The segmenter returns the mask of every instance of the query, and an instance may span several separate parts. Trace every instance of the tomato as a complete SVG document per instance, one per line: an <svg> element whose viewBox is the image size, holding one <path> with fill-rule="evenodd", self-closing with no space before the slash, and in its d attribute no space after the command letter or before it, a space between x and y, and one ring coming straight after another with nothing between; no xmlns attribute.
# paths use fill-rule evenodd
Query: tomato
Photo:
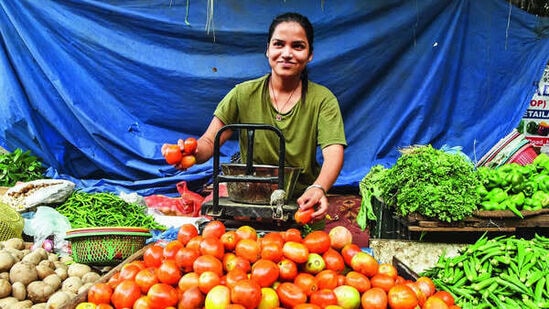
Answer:
<svg viewBox="0 0 549 309"><path fill-rule="evenodd" d="M345 263L343 259L343 257L339 252L334 249L331 248L322 254L322 258L324 259L326 267L326 269L333 270L337 272L337 273L341 273L345 268Z"/></svg>
<svg viewBox="0 0 549 309"><path fill-rule="evenodd" d="M229 252L224 255L223 262L223 266L225 271L229 271L235 268L239 268L248 273L251 269L251 262L246 259L231 252Z"/></svg>
<svg viewBox="0 0 549 309"><path fill-rule="evenodd" d="M150 299L147 295L144 295L140 297L135 301L133 306L132 309L149 309L153 308L153 305Z"/></svg>
<svg viewBox="0 0 549 309"><path fill-rule="evenodd" d="M323 307L319 307L321 306L314 304L306 303L304 304L299 304L293 307L293 309L320 309Z"/></svg>
<svg viewBox="0 0 549 309"><path fill-rule="evenodd" d="M428 297L432 295L436 292L436 287L434 283L431 278L423 276L417 279L416 282L419 287L422 291L426 297Z"/></svg>
<svg viewBox="0 0 549 309"><path fill-rule="evenodd" d="M200 256L200 253L193 249L185 247L179 249L174 258L175 261L177 266L180 267L183 272L187 272L191 271L193 266L193 262Z"/></svg>
<svg viewBox="0 0 549 309"><path fill-rule="evenodd" d="M296 228L290 228L281 233L285 242L291 241L298 242L302 242L303 238L300 230Z"/></svg>
<svg viewBox="0 0 549 309"><path fill-rule="evenodd" d="M332 270L323 270L314 276L317 282L317 285L318 289L333 289L338 286L338 273Z"/></svg>
<svg viewBox="0 0 549 309"><path fill-rule="evenodd" d="M387 293L383 289L379 288L371 288L363 293L361 297L361 305L363 309L386 309L388 304Z"/></svg>
<svg viewBox="0 0 549 309"><path fill-rule="evenodd" d="M109 304L108 304L102 303L104 304L97 304L95 308L96 309L113 309L114 307ZM135 304L134 302L134 306L135 308Z"/></svg>
<svg viewBox="0 0 549 309"><path fill-rule="evenodd" d="M183 143L184 144L183 151L186 154L195 154L198 144L197 139L193 137L189 137L185 139Z"/></svg>
<svg viewBox="0 0 549 309"><path fill-rule="evenodd" d="M311 294L309 302L312 304L320 305L323 309L325 306L332 305L337 305L337 299L335 294L332 289L319 289Z"/></svg>
<svg viewBox="0 0 549 309"><path fill-rule="evenodd" d="M230 289L226 286L222 285L218 285L213 288L210 291L206 296L205 301L205 309L225 309L231 302L231 296Z"/></svg>
<svg viewBox="0 0 549 309"><path fill-rule="evenodd" d="M184 169L190 168L191 167L196 164L196 157L193 155L184 155L181 160L179 164L180 167Z"/></svg>
<svg viewBox="0 0 549 309"><path fill-rule="evenodd" d="M221 279L220 275L215 272L211 271L204 271L199 275L198 282L198 286L202 293L206 294L215 286L220 284L221 280Z"/></svg>
<svg viewBox="0 0 549 309"><path fill-rule="evenodd" d="M261 301L261 287L257 281L250 279L244 279L235 283L230 290L231 299L232 303L238 304L242 305L248 309L253 309L257 307Z"/></svg>
<svg viewBox="0 0 549 309"><path fill-rule="evenodd" d="M333 290L339 305L343 308L360 308L361 296L357 289L353 287L346 285L340 285ZM395 307L391 309L396 309Z"/></svg>
<svg viewBox="0 0 549 309"><path fill-rule="evenodd" d="M356 271L364 274L369 277L373 276L378 273L379 264L377 260L371 255L365 252L360 251L353 256L351 260L351 268Z"/></svg>
<svg viewBox="0 0 549 309"><path fill-rule="evenodd" d="M441 299L449 306L450 306L454 305L455 301L454 298L451 293L448 292L443 290L438 290L440 291L436 291L432 296L433 297L437 297Z"/></svg>
<svg viewBox="0 0 549 309"><path fill-rule="evenodd" d="M347 266L351 266L351 260L354 255L359 252L362 252L361 248L356 244L353 243L345 245L340 252L343 258L345 263Z"/></svg>
<svg viewBox="0 0 549 309"><path fill-rule="evenodd" d="M135 281L131 280L122 280L114 289L111 298L111 302L114 306L117 309L127 308L131 308L136 300L142 295L139 287Z"/></svg>
<svg viewBox="0 0 549 309"><path fill-rule="evenodd" d="M379 264L377 273L387 274L388 275L394 279L396 279L398 275L398 272L395 266L391 264L387 263L381 263L383 264Z"/></svg>
<svg viewBox="0 0 549 309"><path fill-rule="evenodd" d="M300 288L307 296L309 296L313 293L318 290L318 287L317 282L315 276L312 275L308 273L305 273L301 272L303 273L298 273L294 280L294 284Z"/></svg>
<svg viewBox="0 0 549 309"><path fill-rule="evenodd" d="M309 224L312 220L312 215L314 212L314 208L308 208L303 210L299 209L294 213L294 219L297 224L302 225Z"/></svg>
<svg viewBox="0 0 549 309"><path fill-rule="evenodd" d="M272 285L278 279L279 275L279 269L276 263L270 260L260 259L252 265L250 278L258 282L261 287L267 287Z"/></svg>
<svg viewBox="0 0 549 309"><path fill-rule="evenodd" d="M282 249L283 254L286 258L290 259L299 264L301 263L305 263L308 259L309 251L306 246L302 243L300 242L290 241L286 241L283 246Z"/></svg>
<svg viewBox="0 0 549 309"><path fill-rule="evenodd" d="M263 259L270 260L274 262L279 262L284 256L282 250L282 246L274 242L269 242L271 243L266 243L261 245L261 249L260 256Z"/></svg>
<svg viewBox="0 0 549 309"><path fill-rule="evenodd" d="M119 284L121 280L120 279L120 272L116 272L107 280L107 284L113 288L113 289Z"/></svg>
<svg viewBox="0 0 549 309"><path fill-rule="evenodd" d="M181 295L180 300L178 305L178 309L202 309L204 305L205 301L205 296L200 290L197 285L196 287L192 287L184 291Z"/></svg>
<svg viewBox="0 0 549 309"><path fill-rule="evenodd" d="M95 283L88 289L87 296L87 300L90 302L97 304L110 304L111 297L113 292L113 289L109 284L105 283Z"/></svg>
<svg viewBox="0 0 549 309"><path fill-rule="evenodd" d="M349 271L345 276L345 284L351 286L355 287L360 293L362 293L370 289L371 288L371 284L369 278L365 275L361 273L354 271Z"/></svg>
<svg viewBox="0 0 549 309"><path fill-rule="evenodd" d="M200 252L199 245L200 247L200 243L204 237L201 235L197 235L189 240L186 245L185 247L191 249L192 249L199 253Z"/></svg>
<svg viewBox="0 0 549 309"><path fill-rule="evenodd" d="M409 287L403 284L399 284L392 287L387 294L388 302L391 308L400 309L412 309L418 307L418 300L416 295L414 291Z"/></svg>
<svg viewBox="0 0 549 309"><path fill-rule="evenodd" d="M297 276L298 272L298 268L297 264L293 261L289 259L285 258L283 258L280 262L276 263L279 269L279 280L282 281L293 281L296 276Z"/></svg>
<svg viewBox="0 0 549 309"><path fill-rule="evenodd" d="M251 263L255 262L256 261L260 258L260 248L259 244L257 240L249 239L240 239L236 245L235 250L235 254L244 258L250 262Z"/></svg>
<svg viewBox="0 0 549 309"><path fill-rule="evenodd" d="M339 250L343 249L343 247L349 244L352 244L352 233L344 226L335 226L328 232L331 240L331 245L333 249Z"/></svg>
<svg viewBox="0 0 549 309"><path fill-rule="evenodd" d="M232 288L236 282L243 279L247 279L249 278L247 272L246 272L239 268L235 268L227 272L225 280L226 280L225 285L229 287L230 288Z"/></svg>
<svg viewBox="0 0 549 309"><path fill-rule="evenodd" d="M144 250L143 257L143 258L145 266L148 267L159 267L163 260L163 247L159 245L153 245Z"/></svg>
<svg viewBox="0 0 549 309"><path fill-rule="evenodd" d="M246 309L246 307L240 304L230 304L224 309Z"/></svg>
<svg viewBox="0 0 549 309"><path fill-rule="evenodd" d="M136 275L141 269L139 266L132 264L127 264L123 266L120 271L120 280L134 280L134 279Z"/></svg>
<svg viewBox="0 0 549 309"><path fill-rule="evenodd" d="M151 286L159 282L158 278L156 274L156 268L152 267L150 267L141 270L137 273L134 280L140 288L143 294L147 293Z"/></svg>
<svg viewBox="0 0 549 309"><path fill-rule="evenodd" d="M221 276L223 275L223 266L221 261L215 257L211 255L201 255L194 261L193 266L193 271L197 273L199 276L202 272L207 271L212 271Z"/></svg>
<svg viewBox="0 0 549 309"><path fill-rule="evenodd" d="M172 240L166 244L163 250L163 253L164 259L171 259L175 258L175 256L179 249L184 247L182 243L180 241L176 240Z"/></svg>
<svg viewBox="0 0 549 309"><path fill-rule="evenodd" d="M239 227L235 231L239 239L248 239L257 240L257 231L252 227L248 225L243 225Z"/></svg>
<svg viewBox="0 0 549 309"><path fill-rule="evenodd" d="M223 222L218 220L214 220L207 222L204 226L201 234L204 238L205 237L211 236L219 238L226 232L226 228Z"/></svg>
<svg viewBox="0 0 549 309"><path fill-rule="evenodd" d="M173 165L177 164L181 161L182 155L183 157L181 150L178 145L174 144L163 144L162 149L161 147L161 152L165 159L168 164Z"/></svg>
<svg viewBox="0 0 549 309"><path fill-rule="evenodd" d="M449 309L449 306L445 301L438 297L429 297L424 303L422 307L422 309Z"/></svg>
<svg viewBox="0 0 549 309"><path fill-rule="evenodd" d="M394 285L395 287L395 280L391 277L389 275L383 274L376 274L370 278L370 283L372 287L377 287L381 288L386 292L388 292Z"/></svg>
<svg viewBox="0 0 549 309"><path fill-rule="evenodd" d="M264 236L259 239L262 246L273 243L278 245L282 247L285 241L282 235L282 232L272 231L268 232L267 232Z"/></svg>
<svg viewBox="0 0 549 309"><path fill-rule="evenodd" d="M157 283L152 286L149 290L147 295L150 299L152 304L152 308L161 309L176 305L178 301L178 293L176 289L172 286L168 284L162 283Z"/></svg>
<svg viewBox="0 0 549 309"><path fill-rule="evenodd" d="M422 307L425 302L427 297L426 296L420 288L417 282L408 282L404 284L411 288L414 292L418 300L418 304Z"/></svg>
<svg viewBox="0 0 549 309"><path fill-rule="evenodd" d="M177 284L180 279L182 275L182 272L173 259L163 261L161 265L157 269L156 273L159 281L160 282L173 285Z"/></svg>
<svg viewBox="0 0 549 309"><path fill-rule="evenodd" d="M308 248L309 252L315 253L322 254L329 250L331 248L330 239L328 233L322 230L315 230L306 235L303 240L303 244Z"/></svg>
<svg viewBox="0 0 549 309"><path fill-rule="evenodd" d="M220 238L210 236L206 237L203 237L203 238L199 245L199 250L202 255L211 255L221 260L224 256L225 250L224 246Z"/></svg>
<svg viewBox="0 0 549 309"><path fill-rule="evenodd" d="M270 287L265 287L261 289L261 300L259 306L258 304L258 309L270 309L279 308L280 304L278 296L275 289Z"/></svg>
<svg viewBox="0 0 549 309"><path fill-rule="evenodd" d="M89 302L82 302L77 305L75 309L94 309L96 308L96 304Z"/></svg>
<svg viewBox="0 0 549 309"><path fill-rule="evenodd" d="M226 252L232 251L234 250L239 239L237 234L234 230L230 230L225 232L225 233L221 235L220 239L223 245Z"/></svg>
<svg viewBox="0 0 549 309"><path fill-rule="evenodd" d="M177 236L177 240L179 240L185 247L188 242L188 241L194 237L199 235L199 232L197 228L194 224L190 223L183 223L179 228Z"/></svg>
<svg viewBox="0 0 549 309"><path fill-rule="evenodd" d="M276 291L279 298L280 304L285 307L293 308L295 306L299 304L305 303L307 300L307 296L304 291L300 289L297 285L291 282L282 282L276 287Z"/></svg>
<svg viewBox="0 0 549 309"><path fill-rule="evenodd" d="M181 291L185 291L190 288L194 287L198 287L198 282L199 276L197 273L193 272L184 273L178 283L178 287Z"/></svg>

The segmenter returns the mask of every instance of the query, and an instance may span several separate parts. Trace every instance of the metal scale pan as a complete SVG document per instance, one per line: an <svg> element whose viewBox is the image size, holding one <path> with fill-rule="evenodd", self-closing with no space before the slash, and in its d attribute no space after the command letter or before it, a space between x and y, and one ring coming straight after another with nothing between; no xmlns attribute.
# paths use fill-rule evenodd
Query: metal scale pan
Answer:
<svg viewBox="0 0 549 309"><path fill-rule="evenodd" d="M281 131L277 128L270 125L260 124L232 124L225 126L218 131L214 140L213 171L213 193L212 200L205 203L201 206L201 214L230 223L245 221L249 225L258 225L264 228L268 225L273 229L294 224L293 215L298 208L296 203L290 200L301 169L294 167L285 167L285 140ZM246 130L248 147L245 164L220 164L220 135L228 129L237 130ZM253 165L253 155L254 135L256 130L270 130L276 133L280 141L278 166L272 165ZM220 196L220 183L226 183L228 196Z"/></svg>

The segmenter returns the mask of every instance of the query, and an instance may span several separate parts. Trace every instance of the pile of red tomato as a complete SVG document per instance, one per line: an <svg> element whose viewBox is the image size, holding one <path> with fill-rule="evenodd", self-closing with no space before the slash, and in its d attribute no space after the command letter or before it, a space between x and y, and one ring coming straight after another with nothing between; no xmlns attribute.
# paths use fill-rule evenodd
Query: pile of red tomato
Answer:
<svg viewBox="0 0 549 309"><path fill-rule="evenodd" d="M259 236L255 229L246 225L229 231L221 221L210 221L203 227L201 235L193 224L185 224L180 227L177 239L164 244L154 244L146 248L142 259L128 262L105 282L96 283L88 290L87 301L79 308L160 308L250 309L255 308L331 309L378 308L405 309L412 308L436 309L441 308L457 308L450 293L438 291L430 278L421 277L414 281L403 279L392 264L381 263L352 242L352 236L346 228L340 227L327 231L314 231L303 237L299 229L291 228L283 231L269 232Z"/></svg>

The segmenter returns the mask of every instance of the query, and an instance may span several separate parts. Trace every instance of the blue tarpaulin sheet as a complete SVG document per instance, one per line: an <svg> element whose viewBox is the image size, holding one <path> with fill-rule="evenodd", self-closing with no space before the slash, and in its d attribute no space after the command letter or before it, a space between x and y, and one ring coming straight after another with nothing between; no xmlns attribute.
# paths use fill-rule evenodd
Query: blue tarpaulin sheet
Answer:
<svg viewBox="0 0 549 309"><path fill-rule="evenodd" d="M64 1L0 0L0 145L9 150L18 148L29 150L47 165L49 177L74 180L79 188L89 191L134 191L144 195L175 192L175 183L186 180L194 190L211 181L213 160L181 172L166 164L160 152L161 144L190 136L197 137L206 129L216 105L235 84L270 72L265 53L268 27L273 17L288 10L307 15L315 26L314 59L309 65L310 79L330 88L339 99L349 145L345 151L345 164L335 186L355 187L375 164L391 166L400 155L399 148L420 144L459 146L473 160L478 160L519 123L532 98L549 58L549 18L528 14L504 0L450 0L398 1L350 0L346 1L184 0L68 0ZM221 149L222 161L227 161L238 149L233 139Z"/></svg>

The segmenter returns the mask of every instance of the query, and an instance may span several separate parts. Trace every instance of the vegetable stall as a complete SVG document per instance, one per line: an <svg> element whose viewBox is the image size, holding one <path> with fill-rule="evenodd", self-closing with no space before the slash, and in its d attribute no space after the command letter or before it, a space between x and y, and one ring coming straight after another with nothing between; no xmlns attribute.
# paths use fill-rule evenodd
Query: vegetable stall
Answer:
<svg viewBox="0 0 549 309"><path fill-rule="evenodd" d="M40 172L29 179L25 169L36 169L39 165L29 153L16 153L25 158L26 164L18 164L6 183L1 205L14 214L12 222L3 222L16 235L0 241L0 308L346 308L544 308L549 306L548 281L549 239L539 233L532 233L532 238L522 238L516 233L519 228L548 227L545 220L549 204L549 155L539 153L527 163L508 162L478 166L454 148L436 149L429 145L414 145L401 150L402 155L392 167L374 166L360 184L361 203L355 223L364 229L368 228L375 239L381 213L390 214L390 219L411 231L418 231L423 234L453 231L459 233L470 231L483 232L482 236L462 245L454 254L431 255L431 264L417 272L399 261L396 251L393 260L379 260L371 248L358 246L352 234L344 225L319 230L310 227L301 213L295 217L296 227L262 232L244 222L238 228L230 228L221 221L196 215L196 204L205 198L193 196L192 202L160 196L146 197L119 195L108 192L86 193L56 179L42 179ZM175 226L165 225L147 205L146 201L158 202L156 209L167 211L162 217L186 219ZM51 219L57 229L68 223L66 230L43 230ZM16 154L6 154L3 162L15 159ZM183 183L181 199L189 193ZM423 242L409 237L408 241ZM376 250L391 250L381 247Z"/></svg>

